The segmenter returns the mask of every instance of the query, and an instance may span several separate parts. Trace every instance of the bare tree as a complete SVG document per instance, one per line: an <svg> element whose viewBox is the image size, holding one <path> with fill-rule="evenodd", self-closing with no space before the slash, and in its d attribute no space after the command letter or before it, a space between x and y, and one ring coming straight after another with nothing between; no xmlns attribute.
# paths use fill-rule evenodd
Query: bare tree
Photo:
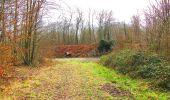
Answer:
<svg viewBox="0 0 170 100"><path fill-rule="evenodd" d="M112 11L108 12L103 10L104 11L100 12L97 19L98 19L98 26L99 40L100 40L104 39L109 41L109 40L113 39L111 38L112 36L112 29L114 21L114 20L113 16Z"/></svg>
<svg viewBox="0 0 170 100"><path fill-rule="evenodd" d="M170 19L169 21L170 17L169 12L170 7L169 6L170 0L165 0L159 1L155 0L156 2L156 4L151 4L151 6L148 11L145 12L146 28L145 28L147 33L149 33L145 35L147 35L147 39L149 43L151 48L153 49L158 53L163 53L164 50L164 53L168 54L169 52L169 42L170 26Z"/></svg>
<svg viewBox="0 0 170 100"><path fill-rule="evenodd" d="M135 41L137 42L141 42L141 35L140 22L140 17L138 15L134 16L136 15L132 16L132 17L131 21L133 30L133 34L132 35L134 36L132 36Z"/></svg>
<svg viewBox="0 0 170 100"><path fill-rule="evenodd" d="M80 25L83 19L83 12L79 10L81 9L77 9L77 12L78 16L76 18L76 26L75 39L76 44L80 43L79 42L79 33Z"/></svg>
<svg viewBox="0 0 170 100"><path fill-rule="evenodd" d="M0 14L1 28L0 27L1 31L1 41L4 41L6 32L6 29L5 24L6 26L5 19L5 5L6 1L5 0L1 0L0 2L1 6L0 4L1 8L1 12L0 13L2 14Z"/></svg>

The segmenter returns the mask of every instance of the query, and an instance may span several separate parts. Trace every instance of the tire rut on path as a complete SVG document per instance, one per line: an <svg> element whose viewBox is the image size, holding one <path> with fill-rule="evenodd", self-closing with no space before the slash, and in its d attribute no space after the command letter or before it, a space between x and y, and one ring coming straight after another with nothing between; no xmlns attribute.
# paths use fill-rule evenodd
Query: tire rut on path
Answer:
<svg viewBox="0 0 170 100"><path fill-rule="evenodd" d="M57 74L61 77L58 78L60 79L57 83L58 86L56 88L56 94L55 98L56 100L59 99L63 99L61 100L65 99L64 100L73 98L74 97L79 96L79 92L77 91L80 89L76 87L80 87L79 86L80 81L78 75L76 75L76 71L73 67L75 66L71 65L67 66L69 65L66 66L62 66L62 68L59 68L59 70Z"/></svg>
<svg viewBox="0 0 170 100"><path fill-rule="evenodd" d="M80 100L98 98L98 100L100 100L104 99L100 94L98 91L99 87L95 86L94 82L93 82L95 78L94 76L91 76L89 71L85 71L82 67L77 65L73 65L67 64L67 65L60 67L57 74L60 76L59 81L57 83L56 91L55 100ZM93 93L87 93L91 91L93 91Z"/></svg>

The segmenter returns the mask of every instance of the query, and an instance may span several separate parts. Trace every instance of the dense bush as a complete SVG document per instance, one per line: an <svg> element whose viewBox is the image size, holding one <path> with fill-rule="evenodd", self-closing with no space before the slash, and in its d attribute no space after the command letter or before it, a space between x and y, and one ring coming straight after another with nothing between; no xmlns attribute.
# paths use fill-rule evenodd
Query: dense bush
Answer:
<svg viewBox="0 0 170 100"><path fill-rule="evenodd" d="M140 51L126 50L120 50L122 51L115 52L105 56L101 57L101 63L107 66L113 67L115 69L119 71L124 74L127 74L134 78L140 78L152 80L151 82L153 86L164 88L170 90L170 67L166 60L162 57L161 57L156 54L152 53L148 53Z"/></svg>
<svg viewBox="0 0 170 100"><path fill-rule="evenodd" d="M114 41L110 41L102 40L99 42L98 49L98 51L101 53L103 53L111 51L114 44Z"/></svg>

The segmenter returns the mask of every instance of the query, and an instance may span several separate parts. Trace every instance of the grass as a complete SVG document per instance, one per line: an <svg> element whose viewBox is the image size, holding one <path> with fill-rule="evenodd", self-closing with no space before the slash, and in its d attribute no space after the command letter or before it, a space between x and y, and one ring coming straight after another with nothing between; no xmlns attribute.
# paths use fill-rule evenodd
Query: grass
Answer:
<svg viewBox="0 0 170 100"><path fill-rule="evenodd" d="M109 82L114 84L115 86L120 88L124 90L130 91L133 95L135 99L136 100L166 100L170 99L170 93L167 93L154 90L151 90L148 85L147 82L140 80L131 79L130 77L119 74L117 71L107 68L99 64L91 62L82 62L76 61L72 61L68 63L70 63L77 64L84 67L84 70L90 70L94 75L98 77L102 77L103 78L105 83L109 83Z"/></svg>
<svg viewBox="0 0 170 100"><path fill-rule="evenodd" d="M170 91L170 66L168 63L168 59L153 52L140 51L127 49L122 49L124 50L114 51L107 55L102 56L100 60L100 63L105 66L112 68L119 72L123 74L125 74L135 79L145 79L146 81L149 80L148 84L149 82L150 87L159 90L157 89L164 91Z"/></svg>
<svg viewBox="0 0 170 100"><path fill-rule="evenodd" d="M33 100L52 100L65 99L67 100L68 98L76 100L81 100L85 99L92 100L97 100L101 99L112 100L112 98L109 94L105 92L100 90L100 86L94 82L97 80L102 82L101 78L96 77L88 70L85 71L81 64L74 64L74 60L72 64L70 62L56 61L56 64L52 66L48 67L34 68L18 67L17 70L17 74L18 72L21 76L30 77L23 80L19 77L15 80L11 80L10 84L7 86L3 87L3 91L1 92L0 90L0 100L26 100L24 99ZM1 90L1 85L0 88Z"/></svg>
<svg viewBox="0 0 170 100"><path fill-rule="evenodd" d="M60 99L68 99L67 96L71 99L80 100L84 99L87 100L130 100L134 99L137 100L165 100L170 99L170 93L165 93L149 89L147 83L141 80L136 80L132 79L127 76L122 75L115 71L99 64L93 62L89 62L72 60L73 61L56 61L56 64L50 67L32 68L27 68L21 67L17 68L17 72L22 76L24 75L29 78L27 78L23 80L22 79L11 81L9 85L4 87L4 88L3 92L0 92L0 99L7 100L15 100L26 99L35 100L39 99L44 100L49 99L47 100ZM130 98L127 96L121 97L123 96L112 96L107 92L101 89L102 86L107 83L109 83L122 90L130 92L134 98Z"/></svg>

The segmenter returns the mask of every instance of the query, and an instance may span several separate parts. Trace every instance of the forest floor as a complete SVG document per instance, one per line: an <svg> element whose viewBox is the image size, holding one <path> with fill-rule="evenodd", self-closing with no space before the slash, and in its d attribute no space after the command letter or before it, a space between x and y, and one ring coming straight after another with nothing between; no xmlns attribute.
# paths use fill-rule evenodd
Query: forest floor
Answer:
<svg viewBox="0 0 170 100"><path fill-rule="evenodd" d="M0 100L122 100L126 99L135 100L165 100L170 99L170 93L165 93L157 91L151 90L147 87L149 87L147 83L141 80L134 80L126 76L120 74L113 70L107 68L97 63L98 58L82 59L59 59L53 60L54 64L50 66L38 67L17 67L15 74L11 79L11 80L0 85Z"/></svg>

